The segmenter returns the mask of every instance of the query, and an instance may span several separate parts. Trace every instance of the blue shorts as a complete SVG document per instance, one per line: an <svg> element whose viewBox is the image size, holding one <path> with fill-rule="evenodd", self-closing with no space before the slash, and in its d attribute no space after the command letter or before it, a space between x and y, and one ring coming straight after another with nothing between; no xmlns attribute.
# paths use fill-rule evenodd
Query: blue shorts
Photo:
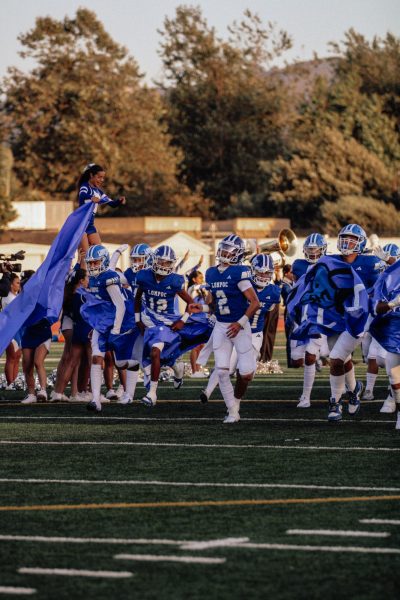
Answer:
<svg viewBox="0 0 400 600"><path fill-rule="evenodd" d="M83 324L74 324L73 329L72 340L72 344L85 344L89 342L89 334L92 328L86 324L82 325Z"/></svg>
<svg viewBox="0 0 400 600"><path fill-rule="evenodd" d="M29 349L35 349L47 341L52 339L52 335L51 328L49 324L34 324L36 325L29 326L23 329L21 336L21 347Z"/></svg>
<svg viewBox="0 0 400 600"><path fill-rule="evenodd" d="M97 230L94 223L94 217L92 217L89 222L85 231L86 234L88 235L92 234L97 233Z"/></svg>

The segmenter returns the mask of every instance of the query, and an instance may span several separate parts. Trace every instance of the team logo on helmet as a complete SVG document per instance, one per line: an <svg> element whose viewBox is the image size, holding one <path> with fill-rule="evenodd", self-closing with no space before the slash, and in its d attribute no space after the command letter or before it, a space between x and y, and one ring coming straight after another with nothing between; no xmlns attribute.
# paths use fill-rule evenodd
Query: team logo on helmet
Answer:
<svg viewBox="0 0 400 600"><path fill-rule="evenodd" d="M392 243L388 243L390 244L386 244L383 248L383 251L388 252L390 256L395 258L397 262L400 257L400 247L396 244Z"/></svg>
<svg viewBox="0 0 400 600"><path fill-rule="evenodd" d="M166 245L162 245L153 252L151 256L151 267L153 271L157 274L164 276L168 275L174 271L175 266L177 259L174 251L171 247Z"/></svg>
<svg viewBox="0 0 400 600"><path fill-rule="evenodd" d="M232 265L239 264L243 261L245 250L245 244L243 240L237 235L231 234L223 239L218 245L216 256L216 259L219 264Z"/></svg>
<svg viewBox="0 0 400 600"><path fill-rule="evenodd" d="M342 255L347 256L355 253L360 254L364 251L367 241L366 233L362 227L357 224L349 224L342 228L339 233L337 245L338 249Z"/></svg>
<svg viewBox="0 0 400 600"><path fill-rule="evenodd" d="M268 254L259 254L254 256L251 262L252 279L256 286L263 288L270 284L272 280L274 272L274 263L272 257Z"/></svg>
<svg viewBox="0 0 400 600"><path fill-rule="evenodd" d="M97 245L91 246L87 252L85 258L89 275L95 277L109 268L110 258L108 250L102 245L98 244Z"/></svg>
<svg viewBox="0 0 400 600"><path fill-rule="evenodd" d="M327 250L327 244L323 235L318 233L313 233L307 237L305 241L303 246L303 250L305 257L307 261L313 264L317 262L321 256L325 255Z"/></svg>

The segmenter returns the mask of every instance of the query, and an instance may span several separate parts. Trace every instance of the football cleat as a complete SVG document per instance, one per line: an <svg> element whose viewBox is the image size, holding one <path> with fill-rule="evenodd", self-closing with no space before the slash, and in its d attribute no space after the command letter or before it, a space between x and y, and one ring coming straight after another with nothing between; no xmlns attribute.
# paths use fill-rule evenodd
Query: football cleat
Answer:
<svg viewBox="0 0 400 600"><path fill-rule="evenodd" d="M37 398L35 394L28 394L21 402L21 404L30 404L37 403Z"/></svg>
<svg viewBox="0 0 400 600"><path fill-rule="evenodd" d="M126 392L124 392L118 401L119 404L123 404L124 405L133 403L133 400L130 395Z"/></svg>
<svg viewBox="0 0 400 600"><path fill-rule="evenodd" d="M173 365L174 375L173 381L174 389L178 389L182 387L183 383L184 368L184 364L181 360Z"/></svg>
<svg viewBox="0 0 400 600"><path fill-rule="evenodd" d="M385 400L380 410L380 413L390 414L395 412L396 410L396 405L395 401L391 395L390 393L387 398Z"/></svg>
<svg viewBox="0 0 400 600"><path fill-rule="evenodd" d="M236 402L233 406L229 408L228 413L225 417L223 421L224 424L232 424L240 421L240 417L239 412L240 403Z"/></svg>
<svg viewBox="0 0 400 600"><path fill-rule="evenodd" d="M338 421L342 420L342 406L341 402L336 402L335 398L331 398L329 401L328 421Z"/></svg>
<svg viewBox="0 0 400 600"><path fill-rule="evenodd" d="M205 389L203 390L201 390L199 397L201 403L206 404L208 402L209 398L209 396L207 394Z"/></svg>
<svg viewBox="0 0 400 600"><path fill-rule="evenodd" d="M118 399L118 395L116 391L112 388L108 390L105 397L109 400L116 400Z"/></svg>
<svg viewBox="0 0 400 600"><path fill-rule="evenodd" d="M153 408L156 404L157 400L158 399L150 395L150 393L148 393L140 400L144 405L150 408Z"/></svg>
<svg viewBox="0 0 400 600"><path fill-rule="evenodd" d="M373 391L368 389L366 389L363 394L362 396L362 400L373 400L374 398Z"/></svg>
<svg viewBox="0 0 400 600"><path fill-rule="evenodd" d="M309 408L311 405L310 399L303 395L302 394L297 405L297 408Z"/></svg>
<svg viewBox="0 0 400 600"><path fill-rule="evenodd" d="M357 381L356 386L353 392L351 392L348 403L348 415L354 416L360 411L361 405L360 399L363 389L363 385L361 381Z"/></svg>
<svg viewBox="0 0 400 600"><path fill-rule="evenodd" d="M100 402L96 402L95 400L91 400L86 406L86 407L88 411L97 412L101 412L102 409L101 404Z"/></svg>

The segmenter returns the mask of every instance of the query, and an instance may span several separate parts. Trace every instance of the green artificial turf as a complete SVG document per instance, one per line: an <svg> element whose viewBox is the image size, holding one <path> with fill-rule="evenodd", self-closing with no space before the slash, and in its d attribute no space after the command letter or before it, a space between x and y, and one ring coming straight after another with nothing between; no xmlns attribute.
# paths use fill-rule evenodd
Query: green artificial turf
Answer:
<svg viewBox="0 0 400 600"><path fill-rule="evenodd" d="M284 373L256 376L241 410L242 421L230 427L222 424L225 409L218 392L214 401L203 406L197 399L204 382L187 378L179 391L173 390L171 383L161 383L157 408L150 411L138 402L127 406L105 404L101 415L88 414L83 404L56 404L20 405L21 392L0 392L0 509L0 534L1 586L31 587L37 591L34 597L46 599L106 599L110 598L167 599L282 599L347 598L364 600L399 598L400 525L360 523L361 519L400 519L400 432L394 430L395 416L379 414L380 402L364 403L360 416L352 419L346 413L341 423L326 422L329 379L327 367L317 375L311 409L296 410L296 401L301 391L302 371L284 369ZM58 568L133 572L130 579L109 579L20 574L20 567ZM301 548L250 548L240 544L194 550L181 548L179 541L204 541L246 537L251 543L290 545ZM226 559L223 564L131 561L113 558L119 554L169 555ZM339 537L331 535L287 534L289 529L387 532L389 537ZM46 537L118 539L119 543L70 542L43 541ZM383 401L387 394L385 374L379 374L375 396ZM54 369L62 348L58 345L50 351L49 370ZM40 536L42 541L5 539L1 536ZM365 367L358 361L356 374L365 380ZM399 553L367 553L367 549L389 549ZM281 346L275 356L284 367L284 352ZM365 549L354 553L339 549L356 547ZM144 394L143 386L138 386L138 397ZM281 334L277 344L284 346Z"/></svg>

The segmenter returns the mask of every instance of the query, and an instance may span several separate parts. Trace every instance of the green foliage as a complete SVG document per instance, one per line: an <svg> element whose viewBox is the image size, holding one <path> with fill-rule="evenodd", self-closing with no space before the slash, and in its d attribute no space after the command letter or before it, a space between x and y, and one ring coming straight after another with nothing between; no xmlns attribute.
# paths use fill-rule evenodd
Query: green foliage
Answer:
<svg viewBox="0 0 400 600"><path fill-rule="evenodd" d="M0 229L3 227L17 215L12 207L10 198L13 158L11 150L7 147L3 145L0 145Z"/></svg>
<svg viewBox="0 0 400 600"><path fill-rule="evenodd" d="M164 109L158 94L142 85L138 66L123 47L114 42L93 13L85 9L79 9L73 19L55 20L49 17L37 19L35 28L20 37L24 57L34 59L37 65L28 76L12 68L2 85L6 97L2 113L2 126L8 137L14 154L16 174L23 186L29 189L39 189L52 198L64 198L75 193L75 185L82 169L88 162L97 162L105 166L108 172L107 191L113 194L123 191L130 201L130 208L136 215L140 207L147 213L156 212L172 213L182 211L189 193L185 186L177 183L176 174L179 151L172 149L164 127L159 124Z"/></svg>
<svg viewBox="0 0 400 600"><path fill-rule="evenodd" d="M241 23L232 25L228 42L218 38L214 29L209 27L199 8L181 6L176 9L176 19L165 19L161 52L164 65L167 108L165 119L174 144L183 150L180 175L192 190L201 184L205 196L212 199L212 209L215 216L222 217L228 215L231 198L245 192L255 193L266 182L258 161L274 157L284 148L284 115L287 119L287 100L280 79L268 77L265 70L273 59L290 46L290 40L284 32L275 33L273 24L263 25L258 18L247 10Z"/></svg>
<svg viewBox="0 0 400 600"><path fill-rule="evenodd" d="M335 236L342 227L350 222L355 222L361 224L364 229L372 233L398 236L400 229L400 215L393 204L386 204L385 202L361 196L344 196L339 198L336 202L324 202L320 209L321 214L323 219L326 224L324 231Z"/></svg>

